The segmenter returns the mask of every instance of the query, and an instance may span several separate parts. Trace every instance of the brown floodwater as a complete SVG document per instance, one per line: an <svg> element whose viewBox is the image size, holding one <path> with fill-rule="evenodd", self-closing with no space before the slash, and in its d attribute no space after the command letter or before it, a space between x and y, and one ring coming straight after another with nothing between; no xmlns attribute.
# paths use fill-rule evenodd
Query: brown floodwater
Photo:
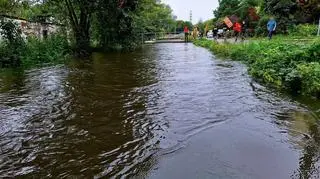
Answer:
<svg viewBox="0 0 320 179"><path fill-rule="evenodd" d="M255 82L248 76L245 65L237 62L219 60L207 50L190 44L158 44L146 46L142 49L133 53L125 53L94 54L90 60L72 60L67 64L29 70L9 69L0 71L0 178L12 177L23 178L282 178L319 178L320 139L318 118L320 110L320 104L317 100L291 96L277 92Z"/></svg>

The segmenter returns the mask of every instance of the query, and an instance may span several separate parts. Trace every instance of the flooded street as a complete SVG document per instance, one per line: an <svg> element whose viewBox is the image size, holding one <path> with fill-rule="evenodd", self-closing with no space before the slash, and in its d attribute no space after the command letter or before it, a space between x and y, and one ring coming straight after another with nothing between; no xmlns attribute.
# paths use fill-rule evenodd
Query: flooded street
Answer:
<svg viewBox="0 0 320 179"><path fill-rule="evenodd" d="M197 47L192 44L158 44L147 46L137 52L125 54L94 54L92 60L84 61L73 60L69 64L30 70L7 70L0 72L0 178L10 177L49 178L122 178L270 178L319 178L320 138L318 120L320 103L315 100L294 99L289 96L269 89L253 81L247 74L246 66L238 62L224 61L218 59L205 49Z"/></svg>

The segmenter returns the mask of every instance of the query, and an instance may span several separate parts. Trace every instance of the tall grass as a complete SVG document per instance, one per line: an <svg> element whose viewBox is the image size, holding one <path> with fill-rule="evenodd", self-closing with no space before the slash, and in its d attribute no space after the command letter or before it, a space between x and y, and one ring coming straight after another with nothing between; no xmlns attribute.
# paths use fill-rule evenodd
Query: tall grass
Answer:
<svg viewBox="0 0 320 179"><path fill-rule="evenodd" d="M12 45L12 44L4 42L0 43L0 67L16 67L20 66L27 67L41 65L46 64L59 63L64 61L66 56L69 54L70 50L67 40L62 36L57 35L54 35L47 38L49 39L42 40L35 38L29 38L26 42L19 44Z"/></svg>
<svg viewBox="0 0 320 179"><path fill-rule="evenodd" d="M21 60L23 66L29 66L45 64L59 63L64 61L66 56L69 54L70 50L67 40L62 36L57 35L53 35L44 40L40 40L36 38L32 38L27 41L26 47L22 53Z"/></svg>
<svg viewBox="0 0 320 179"><path fill-rule="evenodd" d="M245 62L248 66L248 72L254 77L261 80L266 83L271 84L279 88L284 88L292 90L292 91L315 96L320 97L320 39L315 39L314 41L306 43L289 43L282 39L269 41L262 40L260 41L253 41L249 43L239 44L218 44L212 41L204 40L199 40L195 42L196 45L208 48L214 52L217 56Z"/></svg>
<svg viewBox="0 0 320 179"><path fill-rule="evenodd" d="M0 68L5 67L9 67L30 66L43 64L48 63L55 63L63 60L66 54L68 54L70 49L67 41L65 37L60 35L53 35L49 36L49 38L41 40L37 38L28 38L27 40L23 39L21 35L21 31L16 24L12 21L5 21L2 19L0 19L0 35L2 36L2 40L0 42Z"/></svg>

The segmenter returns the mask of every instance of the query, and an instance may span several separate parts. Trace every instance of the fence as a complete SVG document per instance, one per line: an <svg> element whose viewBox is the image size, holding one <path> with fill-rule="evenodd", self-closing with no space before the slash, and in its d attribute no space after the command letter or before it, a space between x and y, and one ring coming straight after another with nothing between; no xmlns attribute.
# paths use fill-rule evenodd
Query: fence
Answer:
<svg viewBox="0 0 320 179"><path fill-rule="evenodd" d="M141 39L141 43L144 43L149 41L166 40L183 39L184 39L184 35L183 33L171 32L148 32L144 33L140 33Z"/></svg>

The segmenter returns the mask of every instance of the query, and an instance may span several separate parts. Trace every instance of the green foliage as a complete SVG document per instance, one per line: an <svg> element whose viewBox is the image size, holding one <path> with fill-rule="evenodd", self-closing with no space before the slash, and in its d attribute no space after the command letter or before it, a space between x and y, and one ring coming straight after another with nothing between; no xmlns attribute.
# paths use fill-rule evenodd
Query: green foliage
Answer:
<svg viewBox="0 0 320 179"><path fill-rule="evenodd" d="M219 6L215 11L214 9L214 14L215 18L222 18L226 16L235 15L236 15L236 10L239 9L239 3L240 5L241 0L223 0L219 1Z"/></svg>
<svg viewBox="0 0 320 179"><path fill-rule="evenodd" d="M260 79L266 83L271 84L279 88L286 88L296 92L300 92L304 94L320 96L320 66L319 62L320 50L320 39L316 40L312 43L302 44L285 42L284 39L269 41L260 41L252 42L245 44L218 44L211 41L203 40L196 41L194 44L208 48L221 57L229 58L242 61L248 65L250 74L255 78Z"/></svg>
<svg viewBox="0 0 320 179"><path fill-rule="evenodd" d="M27 42L22 39L20 30L17 27L12 21L2 21L0 25L1 34L4 39L0 43L0 67L8 67L27 66L48 63L54 63L63 58L68 52L69 46L67 41L65 37L56 35L54 36L49 36L49 38L45 40L41 40L34 38L29 38Z"/></svg>
<svg viewBox="0 0 320 179"><path fill-rule="evenodd" d="M56 63L63 62L65 58L64 57L70 53L70 49L65 37L57 35L55 36L51 36L45 40L41 40L34 38L28 39L28 42L23 45L16 47L6 43L0 43L0 67L15 67L22 66L26 67L45 64L52 64Z"/></svg>
<svg viewBox="0 0 320 179"><path fill-rule="evenodd" d="M0 30L1 28L0 34L3 38L3 40L0 45L0 67L17 66L19 66L21 62L20 58L21 52L22 51L23 51L25 47L25 43L21 37L21 32L17 27L12 21L6 21L3 19L1 20L0 21Z"/></svg>
<svg viewBox="0 0 320 179"><path fill-rule="evenodd" d="M287 34L293 31L298 31L294 29L297 24L303 24L307 23L312 24L318 23L318 20L320 16L320 0L307 0L303 1L293 0L220 0L220 5L214 12L215 17L220 23L225 16L236 16L243 20L247 21L250 29L255 29L257 35L265 35L266 31L266 27L267 21L271 16L274 17L277 22L277 33ZM258 24L256 21L260 18ZM306 30L312 30L311 29L303 29Z"/></svg>
<svg viewBox="0 0 320 179"><path fill-rule="evenodd" d="M115 50L121 49L126 51L131 50L138 46L141 41L142 33L173 31L175 27L175 23L172 16L172 9L167 5L162 3L158 3L154 0L131 0L126 2L123 7L118 7L118 1L113 1L109 3L105 3L105 1L99 1L99 8L93 15L93 19L91 31L93 39L97 46L105 50Z"/></svg>
<svg viewBox="0 0 320 179"><path fill-rule="evenodd" d="M187 26L189 30L192 30L193 29L193 25L190 21L186 21L178 20L175 22L176 30L176 31L180 33L183 32L185 26Z"/></svg>
<svg viewBox="0 0 320 179"><path fill-rule="evenodd" d="M312 63L300 64L297 67L297 69L299 76L302 80L302 86L306 86L307 88L305 89L307 93L316 95L316 96L320 97L320 66L319 62L310 62Z"/></svg>
<svg viewBox="0 0 320 179"><path fill-rule="evenodd" d="M255 30L256 35L259 35L266 36L268 32L267 31L267 24L269 20L270 17L266 15L265 15L260 18L256 27Z"/></svg>
<svg viewBox="0 0 320 179"><path fill-rule="evenodd" d="M72 0L25 0L21 1L9 0L0 0L0 10L6 14L25 18L37 21L44 21L44 17L52 16L54 22L62 23L66 25L67 29L72 30L72 40L75 51L77 55L87 55L91 50L91 44L100 49L109 50L114 48L119 49L131 50L138 45L138 42L141 38L141 33L150 32L155 32L173 31L176 25L172 15L172 9L167 5L154 0L111 0L107 1L97 0L86 1ZM5 11L6 8L10 9Z"/></svg>
<svg viewBox="0 0 320 179"><path fill-rule="evenodd" d="M196 25L199 29L201 32L205 32L204 31L206 24L200 19Z"/></svg>
<svg viewBox="0 0 320 179"><path fill-rule="evenodd" d="M162 3L158 3L154 0L140 0L139 2L137 11L135 11L135 25L140 31L149 32L155 32L170 31L168 30L175 26L174 21L172 17L172 9L167 5Z"/></svg>
<svg viewBox="0 0 320 179"><path fill-rule="evenodd" d="M204 21L204 24L209 26L208 27L209 29L213 29L214 27L214 25L216 21L215 20L217 19L211 19Z"/></svg>
<svg viewBox="0 0 320 179"><path fill-rule="evenodd" d="M317 25L304 24L300 24L296 26L294 26L289 30L289 34L295 36L299 36L308 37L317 35L318 27Z"/></svg>
<svg viewBox="0 0 320 179"><path fill-rule="evenodd" d="M36 38L29 38L25 49L22 51L21 56L21 61L23 66L28 66L46 64L52 64L64 61L65 60L65 56L69 54L70 53L70 49L67 41L65 37L60 35L53 35L48 37L48 38L44 40L40 40Z"/></svg>

